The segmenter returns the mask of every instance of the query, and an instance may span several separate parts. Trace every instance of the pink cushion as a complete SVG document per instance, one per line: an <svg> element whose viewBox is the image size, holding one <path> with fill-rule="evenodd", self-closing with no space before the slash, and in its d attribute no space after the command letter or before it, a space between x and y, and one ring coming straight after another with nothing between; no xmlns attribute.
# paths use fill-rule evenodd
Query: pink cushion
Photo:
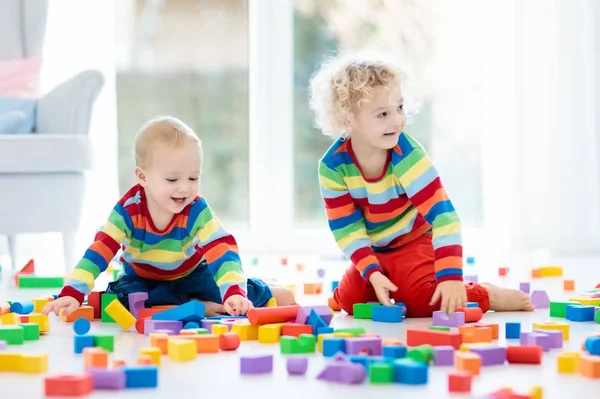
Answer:
<svg viewBox="0 0 600 399"><path fill-rule="evenodd" d="M42 62L42 56L18 60L0 61L0 97L13 97L33 99L38 97L39 84Z"/></svg>

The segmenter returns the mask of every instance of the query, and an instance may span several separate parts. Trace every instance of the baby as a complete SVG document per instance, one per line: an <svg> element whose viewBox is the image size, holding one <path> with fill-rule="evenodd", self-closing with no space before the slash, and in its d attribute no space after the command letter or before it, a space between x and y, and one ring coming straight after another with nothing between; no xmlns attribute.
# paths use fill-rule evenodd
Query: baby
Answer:
<svg viewBox="0 0 600 399"><path fill-rule="evenodd" d="M352 315L354 304L378 301L385 305L401 302L406 304L408 317L427 317L440 308L449 314L469 302L478 302L481 310L534 310L529 297L521 291L463 281L461 221L429 156L421 145L404 130L407 122L406 105L410 106L409 76L393 59L376 54L356 53L334 57L326 61L312 79L310 90L310 104L315 113L317 126L335 141L319 162L320 187L331 231L339 247L352 263L334 293L334 299L343 310Z"/></svg>
<svg viewBox="0 0 600 399"><path fill-rule="evenodd" d="M244 277L236 241L223 227L205 199L199 195L203 149L200 141L190 127L174 117L160 117L148 121L137 134L135 144L135 173L138 183L129 189L114 207L106 223L96 235L93 243L68 277L65 285L55 301L48 303L41 312L47 315L53 311L57 316L62 308L65 316L79 307L93 288L95 280L105 269L122 246L123 251L120 260L123 266L119 278L108 286L105 293L114 294L124 306L128 308L128 294L138 292L148 293L147 307L158 305L177 305L196 299L205 304L207 317L222 313L241 316L254 306L262 307L274 296L279 305L295 304L293 294L287 289L269 286L262 280Z"/></svg>

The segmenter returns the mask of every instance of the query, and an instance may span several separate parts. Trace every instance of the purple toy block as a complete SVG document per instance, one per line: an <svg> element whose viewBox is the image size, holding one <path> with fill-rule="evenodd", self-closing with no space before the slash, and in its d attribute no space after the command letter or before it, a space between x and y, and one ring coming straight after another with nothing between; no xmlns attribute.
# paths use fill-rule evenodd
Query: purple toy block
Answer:
<svg viewBox="0 0 600 399"><path fill-rule="evenodd" d="M521 332L520 335L520 345L524 346L529 345L529 341L528 338L531 333L529 332Z"/></svg>
<svg viewBox="0 0 600 399"><path fill-rule="evenodd" d="M183 322L175 320L158 320L146 319L144 322L144 335L148 335L151 333L157 332L157 330L168 330L172 331L176 334L180 334L179 333L183 327Z"/></svg>
<svg viewBox="0 0 600 399"><path fill-rule="evenodd" d="M325 322L327 326L330 325L333 315L329 307L327 306L302 306L299 311L297 317L295 321L296 324L307 324L308 317L310 316L311 310L314 310L321 318Z"/></svg>
<svg viewBox="0 0 600 399"><path fill-rule="evenodd" d="M230 320L222 320L217 324L225 325L227 326L229 331L231 331L232 327L234 323L234 321Z"/></svg>
<svg viewBox="0 0 600 399"><path fill-rule="evenodd" d="M179 335L174 330L168 329L156 329L158 330L154 330L153 333L158 333L170 335Z"/></svg>
<svg viewBox="0 0 600 399"><path fill-rule="evenodd" d="M126 383L126 377L125 373L121 370L111 370L96 368L86 369L86 372L92 375L93 383L95 389L115 389L113 390L125 389Z"/></svg>
<svg viewBox="0 0 600 399"><path fill-rule="evenodd" d="M249 355L240 357L240 370L241 374L257 374L272 373L273 369L273 355Z"/></svg>
<svg viewBox="0 0 600 399"><path fill-rule="evenodd" d="M550 338L550 348L553 349L562 348L563 346L563 332L558 330L535 330L532 332L537 333L542 333L549 336Z"/></svg>
<svg viewBox="0 0 600 399"><path fill-rule="evenodd" d="M449 317L444 311L440 310L441 311L434 311L433 314L432 325L436 326L459 327L465 324L465 312L453 312Z"/></svg>
<svg viewBox="0 0 600 399"><path fill-rule="evenodd" d="M201 321L201 328L207 329L208 331L212 331L212 325L217 324L218 322L218 320L210 319L205 319Z"/></svg>
<svg viewBox="0 0 600 399"><path fill-rule="evenodd" d="M530 293L530 283L528 282L521 282L519 286L521 291L528 294Z"/></svg>
<svg viewBox="0 0 600 399"><path fill-rule="evenodd" d="M477 283L478 281L478 276L476 275L465 275L464 277L464 281L474 282Z"/></svg>
<svg viewBox="0 0 600 399"><path fill-rule="evenodd" d="M367 372L365 367L360 364L351 363L343 354L338 354L329 362L317 377L319 379L334 382L338 382L352 384L356 384L361 383L365 380Z"/></svg>
<svg viewBox="0 0 600 399"><path fill-rule="evenodd" d="M481 366L502 365L506 362L506 347L475 347L470 349L470 352L480 355L481 359Z"/></svg>
<svg viewBox="0 0 600 399"><path fill-rule="evenodd" d="M346 353L349 355L357 355L361 354L361 352L366 350L369 356L382 356L382 342L381 338L377 337L357 337L355 338L346 338Z"/></svg>
<svg viewBox="0 0 600 399"><path fill-rule="evenodd" d="M0 350L2 350L6 349L7 345L7 342L3 340L0 340Z"/></svg>
<svg viewBox="0 0 600 399"><path fill-rule="evenodd" d="M541 346L544 352L546 352L550 350L551 346L551 339L549 335L544 333L534 332L530 334L529 335L527 339L528 343L527 345L536 345Z"/></svg>
<svg viewBox="0 0 600 399"><path fill-rule="evenodd" d="M145 308L145 302L148 298L148 293L144 292L137 292L128 294L129 310L132 315L137 319L139 310Z"/></svg>
<svg viewBox="0 0 600 399"><path fill-rule="evenodd" d="M434 364L438 366L453 366L454 362L455 350L453 346L438 346L434 347Z"/></svg>
<svg viewBox="0 0 600 399"><path fill-rule="evenodd" d="M545 309L549 308L550 304L550 300L546 291L542 290L534 290L531 294L531 301L532 303L536 309Z"/></svg>
<svg viewBox="0 0 600 399"><path fill-rule="evenodd" d="M308 358L304 357L287 357L287 368L288 374L293 375L303 375L306 373L308 366Z"/></svg>

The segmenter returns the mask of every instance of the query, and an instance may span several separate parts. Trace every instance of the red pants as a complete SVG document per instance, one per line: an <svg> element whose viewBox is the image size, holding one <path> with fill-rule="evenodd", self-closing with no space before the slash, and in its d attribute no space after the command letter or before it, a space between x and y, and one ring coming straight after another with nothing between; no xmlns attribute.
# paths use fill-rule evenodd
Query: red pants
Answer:
<svg viewBox="0 0 600 399"><path fill-rule="evenodd" d="M376 254L384 274L398 287L398 291L390 293L396 303L401 302L407 305L407 317L431 317L433 312L440 309L441 299L433 306L429 305L437 284L434 267L434 251L430 235L424 235L405 245L395 250ZM334 298L341 308L349 314L353 314L353 305L357 303L379 302L371 284L361 276L353 264L348 269L334 292ZM477 302L484 313L489 310L489 298L487 290L479 284L471 282L464 282L469 302Z"/></svg>

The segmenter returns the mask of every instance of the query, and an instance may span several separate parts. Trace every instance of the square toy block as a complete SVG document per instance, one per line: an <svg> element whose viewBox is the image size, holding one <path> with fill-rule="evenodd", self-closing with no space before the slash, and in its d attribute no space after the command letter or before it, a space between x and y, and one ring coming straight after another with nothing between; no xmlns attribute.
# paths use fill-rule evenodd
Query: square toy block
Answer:
<svg viewBox="0 0 600 399"><path fill-rule="evenodd" d="M230 332L228 326L220 324L214 324L211 329L211 333L215 335L219 335Z"/></svg>
<svg viewBox="0 0 600 399"><path fill-rule="evenodd" d="M197 347L196 343L191 340L181 339L176 339L172 338L168 340L168 354L170 358L176 361L181 362L193 360L196 358L197 352Z"/></svg>
<svg viewBox="0 0 600 399"><path fill-rule="evenodd" d="M288 336L281 337L280 342L280 350L282 354L292 354L311 353L315 353L316 343L316 339L314 335L310 334L304 334L297 338Z"/></svg>
<svg viewBox="0 0 600 399"><path fill-rule="evenodd" d="M120 370L125 373L126 384L126 388L153 388L157 387L158 383L158 367L153 365L149 365L145 366L127 367L122 367Z"/></svg>
<svg viewBox="0 0 600 399"><path fill-rule="evenodd" d="M380 304L378 303L357 303L353 305L353 315L355 319L372 319L372 308L376 306L380 306Z"/></svg>
<svg viewBox="0 0 600 399"><path fill-rule="evenodd" d="M0 323L3 325L17 325L21 323L21 320L19 314L12 312L0 316Z"/></svg>
<svg viewBox="0 0 600 399"><path fill-rule="evenodd" d="M240 357L240 374L259 374L272 373L273 369L273 355L248 355Z"/></svg>
<svg viewBox="0 0 600 399"><path fill-rule="evenodd" d="M580 354L576 352L565 352L557 357L557 369L558 373L574 373L579 370L580 360Z"/></svg>
<svg viewBox="0 0 600 399"><path fill-rule="evenodd" d="M583 355L580 359L580 373L584 376L589 378L593 378L595 379L600 378L600 357L594 356Z"/></svg>
<svg viewBox="0 0 600 399"><path fill-rule="evenodd" d="M549 338L549 348L552 349L562 348L563 346L563 332L558 330L533 330L534 333L542 333L546 334Z"/></svg>
<svg viewBox="0 0 600 399"><path fill-rule="evenodd" d="M29 323L35 323L40 325L40 332L49 332L50 330L50 326L49 319L47 315L39 314L30 314L29 317Z"/></svg>
<svg viewBox="0 0 600 399"><path fill-rule="evenodd" d="M546 291L542 290L534 290L532 293L530 298L532 303L536 309L545 309L549 308L550 304L550 300Z"/></svg>
<svg viewBox="0 0 600 399"><path fill-rule="evenodd" d="M121 370L90 369L86 371L92 376L94 383L94 389L117 390L124 389L126 385L126 378L125 373Z"/></svg>
<svg viewBox="0 0 600 399"><path fill-rule="evenodd" d="M87 298L87 304L92 307L93 307L94 311L94 319L100 319L101 317L102 312L101 299L101 295L105 292L103 291L91 291Z"/></svg>
<svg viewBox="0 0 600 399"><path fill-rule="evenodd" d="M562 276L563 272L563 271L562 267L556 266L543 266L541 267L540 268L540 277L558 277Z"/></svg>
<svg viewBox="0 0 600 399"><path fill-rule="evenodd" d="M136 318L118 301L113 301L106 306L104 310L110 317L126 331L130 329L136 322Z"/></svg>
<svg viewBox="0 0 600 399"><path fill-rule="evenodd" d="M62 288L65 281L65 277L42 277L31 274L29 275L18 275L18 284L19 288Z"/></svg>
<svg viewBox="0 0 600 399"><path fill-rule="evenodd" d="M88 305L84 305L76 309L65 318L61 309L61 320L67 322L73 322L78 319L81 318L87 319L88 321L92 322L95 320L94 313L94 308Z"/></svg>
<svg viewBox="0 0 600 399"><path fill-rule="evenodd" d="M553 317L566 318L566 312L567 306L571 305L575 305L577 303L571 302L550 302L550 317Z"/></svg>
<svg viewBox="0 0 600 399"><path fill-rule="evenodd" d="M367 352L368 356L382 356L382 342L381 338L371 337L366 337L362 338L358 337L356 338L350 338L346 339L346 353L350 355L357 355L363 352Z"/></svg>
<svg viewBox="0 0 600 399"><path fill-rule="evenodd" d="M451 346L438 346L433 348L433 361L436 366L453 366L454 364L455 348Z"/></svg>
<svg viewBox="0 0 600 399"><path fill-rule="evenodd" d="M508 339L518 339L520 338L521 326L520 322L507 322L505 325L505 338Z"/></svg>
<svg viewBox="0 0 600 399"><path fill-rule="evenodd" d="M2 325L0 328L0 340L4 341L9 345L19 345L23 344L25 338L23 326L22 328L20 325Z"/></svg>
<svg viewBox="0 0 600 399"><path fill-rule="evenodd" d="M477 354L481 357L481 366L503 365L506 360L506 347L482 347L480 348L471 348L469 352Z"/></svg>
<svg viewBox="0 0 600 399"><path fill-rule="evenodd" d="M116 294L109 294L103 293L101 296L101 320L104 324L104 322L110 323L115 322L113 318L107 313L106 312L106 307L112 302L118 299Z"/></svg>
<svg viewBox="0 0 600 399"><path fill-rule="evenodd" d="M472 373L467 371L455 371L448 374L448 388L449 392L466 393L471 392Z"/></svg>
<svg viewBox="0 0 600 399"><path fill-rule="evenodd" d="M21 372L22 368L22 359L23 355L19 353L0 353L0 371L15 372Z"/></svg>
<svg viewBox="0 0 600 399"><path fill-rule="evenodd" d="M171 309L166 310L162 312L152 315L152 320L177 320L182 322L197 321L201 321L205 316L205 305L199 301L193 300L184 304Z"/></svg>
<svg viewBox="0 0 600 399"><path fill-rule="evenodd" d="M498 270L498 275L502 277L507 275L508 272L508 268L506 267L499 267Z"/></svg>
<svg viewBox="0 0 600 399"><path fill-rule="evenodd" d="M382 350L382 354L384 358L389 359L396 359L405 358L407 353L407 347L402 345L392 345L390 346L383 346Z"/></svg>
<svg viewBox="0 0 600 399"><path fill-rule="evenodd" d="M449 317L445 311L439 311L434 311L433 316L432 325L437 326L457 327L461 326L465 324L465 312L453 312Z"/></svg>
<svg viewBox="0 0 600 399"><path fill-rule="evenodd" d="M139 353L140 356L149 356L151 359L153 364L158 365L156 366L160 365L160 363L162 352L160 348L158 347L149 347L145 348L140 348Z"/></svg>
<svg viewBox="0 0 600 399"><path fill-rule="evenodd" d="M575 289L575 280L564 280L563 283L563 287L564 291L574 291Z"/></svg>
<svg viewBox="0 0 600 399"><path fill-rule="evenodd" d="M369 377L371 383L392 383L394 378L394 368L393 364L385 363L376 363L370 365L369 370Z"/></svg>
<svg viewBox="0 0 600 399"><path fill-rule="evenodd" d="M523 292L527 294L531 293L530 292L530 283L528 282L521 282L519 285L519 289Z"/></svg>
<svg viewBox="0 0 600 399"><path fill-rule="evenodd" d="M148 298L148 293L144 292L139 292L135 293L131 293L128 295L129 311L134 318L138 319L139 310L145 308L145 302Z"/></svg>
<svg viewBox="0 0 600 399"><path fill-rule="evenodd" d="M468 352L459 352L461 351L455 353L455 357L456 365L458 370L466 371L470 372L474 375L479 375L481 367L481 357L479 354Z"/></svg>
<svg viewBox="0 0 600 399"><path fill-rule="evenodd" d="M60 396L76 397L88 395L93 392L94 384L92 375L87 373L82 375L59 375L47 376L44 380L45 395L48 397Z"/></svg>
<svg viewBox="0 0 600 399"><path fill-rule="evenodd" d="M114 336L110 335L109 335L98 334L93 336L94 340L94 346L99 347L109 352L113 352L114 350Z"/></svg>
<svg viewBox="0 0 600 399"><path fill-rule="evenodd" d="M306 324L312 310L314 310L321 318L325 322L327 326L330 324L333 317L333 313L329 307L321 305L322 306L304 306L299 309L295 322L297 324Z"/></svg>
<svg viewBox="0 0 600 399"><path fill-rule="evenodd" d="M281 331L283 323L279 323L277 324L267 324L259 326L258 331L258 339L259 343L278 343L281 335Z"/></svg>
<svg viewBox="0 0 600 399"><path fill-rule="evenodd" d="M283 336L289 336L298 337L302 334L313 334L313 329L311 325L290 323L283 324L281 332Z"/></svg>
<svg viewBox="0 0 600 399"><path fill-rule="evenodd" d="M240 338L241 341L246 341L250 339L249 336L249 332L250 328L253 328L256 332L256 337L253 339L257 339L258 327L259 326L254 326L249 324L238 322L234 323L230 332L237 333ZM312 331L312 327L311 326L307 326L307 331ZM283 332L283 327L282 330Z"/></svg>
<svg viewBox="0 0 600 399"><path fill-rule="evenodd" d="M153 333L149 335L150 341L150 347L156 347L160 349L162 354L164 355L168 354L168 340L169 336L167 334L161 333Z"/></svg>
<svg viewBox="0 0 600 399"><path fill-rule="evenodd" d="M321 283L305 283L304 286L304 294L307 295L318 295L323 293L323 284Z"/></svg>
<svg viewBox="0 0 600 399"><path fill-rule="evenodd" d="M568 305L566 309L566 318L567 320L579 322L594 321L594 317L595 315L594 310L594 306L590 306L574 304L572 305Z"/></svg>
<svg viewBox="0 0 600 399"><path fill-rule="evenodd" d="M405 308L398 306L385 306L381 305L372 307L372 320L374 321L383 322L398 323L403 321L403 317L405 313Z"/></svg>
<svg viewBox="0 0 600 399"><path fill-rule="evenodd" d="M23 323L19 325L23 328L24 334L24 340L27 341L39 340L40 338L40 328L39 324L33 323Z"/></svg>
<svg viewBox="0 0 600 399"><path fill-rule="evenodd" d="M322 350L323 356L327 357L331 357L335 355L340 352L346 353L346 339L337 337L328 337L322 341Z"/></svg>
<svg viewBox="0 0 600 399"><path fill-rule="evenodd" d="M407 353L406 358L408 358L421 363L428 364L433 360L433 346L425 344L427 345L422 345L409 349Z"/></svg>
<svg viewBox="0 0 600 399"><path fill-rule="evenodd" d="M563 332L563 340L569 340L569 332L570 328L569 324L565 323L557 322L548 322L540 323L532 322L532 330L544 330L542 331L551 330L557 330Z"/></svg>
<svg viewBox="0 0 600 399"><path fill-rule="evenodd" d="M46 372L48 368L48 354L31 354L27 353L22 355L21 366L21 370L23 373L40 374Z"/></svg>
<svg viewBox="0 0 600 399"><path fill-rule="evenodd" d="M416 362L410 359L399 359L394 362L394 381L398 383L412 385L423 385L428 383L428 367L425 363Z"/></svg>
<svg viewBox="0 0 600 399"><path fill-rule="evenodd" d="M84 365L84 369L93 368L101 368L106 369L108 366L108 352L102 348L87 348L83 349Z"/></svg>
<svg viewBox="0 0 600 399"><path fill-rule="evenodd" d="M406 334L406 344L409 346L417 346L427 344L434 346L444 346L449 345L458 350L463 341L462 334L455 332L435 331L420 329L407 329Z"/></svg>
<svg viewBox="0 0 600 399"><path fill-rule="evenodd" d="M74 353L82 353L85 348L90 348L94 347L94 337L91 335L75 335L74 338Z"/></svg>

